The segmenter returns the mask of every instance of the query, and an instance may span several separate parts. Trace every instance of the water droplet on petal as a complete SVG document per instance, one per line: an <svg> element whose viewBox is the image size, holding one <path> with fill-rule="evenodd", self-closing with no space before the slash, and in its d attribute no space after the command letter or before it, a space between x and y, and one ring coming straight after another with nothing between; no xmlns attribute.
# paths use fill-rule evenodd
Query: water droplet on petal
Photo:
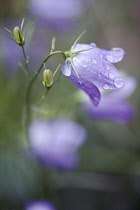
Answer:
<svg viewBox="0 0 140 210"><path fill-rule="evenodd" d="M118 52L122 51L122 48L119 48L115 47L110 50Z"/></svg>
<svg viewBox="0 0 140 210"><path fill-rule="evenodd" d="M118 77L118 79L117 77L114 81L114 85L118 88L121 88L123 85L123 79Z"/></svg>
<svg viewBox="0 0 140 210"><path fill-rule="evenodd" d="M79 79L78 83L81 85L82 85L82 81Z"/></svg>
<svg viewBox="0 0 140 210"><path fill-rule="evenodd" d="M105 90L109 89L109 85L108 84L104 84L103 86L103 90L104 88Z"/></svg>
<svg viewBox="0 0 140 210"><path fill-rule="evenodd" d="M84 60L81 64L83 67L87 67L87 64Z"/></svg>
<svg viewBox="0 0 140 210"><path fill-rule="evenodd" d="M100 54L100 58L103 58L103 56L104 55Z"/></svg>
<svg viewBox="0 0 140 210"><path fill-rule="evenodd" d="M92 63L96 64L97 62L96 58L92 58L94 59L91 59Z"/></svg>
<svg viewBox="0 0 140 210"><path fill-rule="evenodd" d="M94 105L97 106L99 103L99 99L96 97L94 97L93 100Z"/></svg>
<svg viewBox="0 0 140 210"><path fill-rule="evenodd" d="M111 50L107 52L106 57L104 58L108 59L106 60L112 63L116 63L122 60L125 54L124 50L120 48L112 48Z"/></svg>
<svg viewBox="0 0 140 210"><path fill-rule="evenodd" d="M95 43L91 43L90 46L92 47L96 47L96 44Z"/></svg>
<svg viewBox="0 0 140 210"><path fill-rule="evenodd" d="M113 79L114 78L114 74L113 73L109 73L109 78Z"/></svg>
<svg viewBox="0 0 140 210"><path fill-rule="evenodd" d="M106 68L109 69L110 68L108 64L106 64Z"/></svg>
<svg viewBox="0 0 140 210"><path fill-rule="evenodd" d="M100 73L97 74L100 78L102 74Z"/></svg>

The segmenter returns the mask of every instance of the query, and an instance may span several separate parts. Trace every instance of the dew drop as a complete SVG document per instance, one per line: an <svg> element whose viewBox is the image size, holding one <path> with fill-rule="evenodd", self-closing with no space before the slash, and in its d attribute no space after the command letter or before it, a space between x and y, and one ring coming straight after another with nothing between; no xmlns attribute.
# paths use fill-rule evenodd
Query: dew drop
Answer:
<svg viewBox="0 0 140 210"><path fill-rule="evenodd" d="M92 47L96 47L96 44L95 43L91 43L90 46Z"/></svg>
<svg viewBox="0 0 140 210"><path fill-rule="evenodd" d="M96 74L100 77L101 77L101 73Z"/></svg>
<svg viewBox="0 0 140 210"><path fill-rule="evenodd" d="M83 67L87 67L87 63L83 61L81 64Z"/></svg>
<svg viewBox="0 0 140 210"><path fill-rule="evenodd" d="M122 48L118 48L117 47L110 49L113 51L119 52L122 51Z"/></svg>
<svg viewBox="0 0 140 210"><path fill-rule="evenodd" d="M118 88L121 88L123 85L123 79L118 77L118 79L117 77L114 81L114 85Z"/></svg>
<svg viewBox="0 0 140 210"><path fill-rule="evenodd" d="M104 88L105 90L109 89L109 85L108 84L104 84L103 86L103 90Z"/></svg>
<svg viewBox="0 0 140 210"><path fill-rule="evenodd" d="M106 68L109 69L110 68L108 64L106 64Z"/></svg>
<svg viewBox="0 0 140 210"><path fill-rule="evenodd" d="M82 82L80 78L78 82L81 86L82 84Z"/></svg>
<svg viewBox="0 0 140 210"><path fill-rule="evenodd" d="M97 62L96 58L92 58L94 59L91 59L92 63L96 64Z"/></svg>
<svg viewBox="0 0 140 210"><path fill-rule="evenodd" d="M93 103L96 107L99 103L99 99L96 97L94 97L93 99Z"/></svg>
<svg viewBox="0 0 140 210"><path fill-rule="evenodd" d="M103 58L103 56L104 55L100 54L100 58Z"/></svg>
<svg viewBox="0 0 140 210"><path fill-rule="evenodd" d="M113 79L114 78L114 74L113 73L109 73L109 78Z"/></svg>

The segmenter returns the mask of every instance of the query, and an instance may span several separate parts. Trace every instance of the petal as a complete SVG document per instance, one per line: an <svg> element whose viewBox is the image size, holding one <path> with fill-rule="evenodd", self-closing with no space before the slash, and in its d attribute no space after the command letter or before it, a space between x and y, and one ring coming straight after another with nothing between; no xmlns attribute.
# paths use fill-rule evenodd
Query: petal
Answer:
<svg viewBox="0 0 140 210"><path fill-rule="evenodd" d="M91 82L87 82L83 84L81 84L80 83L79 88L85 91L89 96L91 100L94 105L94 106L98 106L98 105L100 101L100 92L98 88L93 84Z"/></svg>
<svg viewBox="0 0 140 210"><path fill-rule="evenodd" d="M71 77L73 76L69 77L69 78L78 88L83 90L87 93L91 100L94 105L94 106L98 106L98 105L100 101L100 97L101 97L99 89L92 83L90 81L86 80L80 81L79 78L75 77Z"/></svg>
<svg viewBox="0 0 140 210"><path fill-rule="evenodd" d="M71 63L66 62L66 63L62 65L62 73L66 76L70 76L71 75L72 67L70 64Z"/></svg>
<svg viewBox="0 0 140 210"><path fill-rule="evenodd" d="M112 48L111 50L107 51L105 51L106 55L105 57L107 60L108 61L112 63L116 63L121 61L123 58L125 54L124 50L121 48Z"/></svg>
<svg viewBox="0 0 140 210"><path fill-rule="evenodd" d="M80 78L85 80L89 80L92 84L93 82L97 88L104 89L114 89L119 88L123 86L123 80L119 72L113 64L106 60L105 56L107 55L104 53L108 51L106 51L96 47L97 46L93 43L87 45L85 44L77 44L74 49L74 51L81 50L85 50L83 49L87 50L82 52L74 56L73 61L75 67L77 71ZM75 76L75 74L73 70L72 71L72 75Z"/></svg>
<svg viewBox="0 0 140 210"><path fill-rule="evenodd" d="M87 112L91 118L102 120L112 121L119 124L124 124L131 120L134 116L134 110L133 108L128 102L124 101L120 101L117 103L111 103L111 101L104 100L103 97L98 107L94 107L91 103L86 103L85 102L84 107L87 111Z"/></svg>
<svg viewBox="0 0 140 210"><path fill-rule="evenodd" d="M127 77L125 80L125 85L121 89L110 91L112 92L108 92L103 95L102 96L99 106L96 108L90 103L89 102L89 101L84 103L84 105L87 111L91 117L97 119L113 121L117 123L122 124L126 123L131 120L134 116L134 108L126 101L124 100L126 99L132 94L136 87L136 83L137 85L135 78L131 77Z"/></svg>
<svg viewBox="0 0 140 210"><path fill-rule="evenodd" d="M128 97L132 95L135 90L137 86L137 82L135 78L130 76L128 78L127 76L124 80L124 86L121 88L117 90L111 91L113 92L109 92L106 94L106 98L109 97L107 98L112 98L112 101L115 101L127 99Z"/></svg>
<svg viewBox="0 0 140 210"><path fill-rule="evenodd" d="M83 79L95 84L95 86L96 86L101 89L114 89L119 88L123 86L123 80L120 74L116 68L115 66L108 62L106 60L99 57L99 52L98 54L94 53L95 51L96 50L90 50L88 51L93 51L92 54L90 54L91 52L87 55L88 54L84 55L84 52L80 53L73 58L73 62L76 69L81 80L83 80ZM72 71L72 75L76 77L76 76L73 70Z"/></svg>
<svg viewBox="0 0 140 210"><path fill-rule="evenodd" d="M86 132L84 127L83 126L76 123L72 121L64 119L56 119L56 120L52 122L53 132L52 140L53 139L55 139L55 144L54 142L53 149L51 149L57 153L64 153L64 154L68 153L72 153L76 151L84 142L86 138ZM69 134L69 135L66 134L70 133ZM57 136L56 134L57 132Z"/></svg>
<svg viewBox="0 0 140 210"><path fill-rule="evenodd" d="M78 164L78 157L76 153L77 149L83 144L86 138L86 132L84 127L72 121L64 119L48 120L41 119L34 122L32 122L29 128L30 145L31 153L43 164L50 167L54 167L66 169L70 169L74 167Z"/></svg>
<svg viewBox="0 0 140 210"><path fill-rule="evenodd" d="M51 210L55 210L55 208L53 204L45 200L38 200L36 201L32 201L26 204L25 206L25 210L38 210L36 209L41 210L45 210L43 209Z"/></svg>

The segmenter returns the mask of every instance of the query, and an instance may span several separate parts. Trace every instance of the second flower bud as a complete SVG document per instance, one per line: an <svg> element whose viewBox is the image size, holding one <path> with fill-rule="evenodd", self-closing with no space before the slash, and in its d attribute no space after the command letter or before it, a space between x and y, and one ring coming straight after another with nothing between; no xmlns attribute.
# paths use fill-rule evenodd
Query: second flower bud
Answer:
<svg viewBox="0 0 140 210"><path fill-rule="evenodd" d="M47 69L45 69L43 73L43 82L44 86L48 87L49 88L52 86L53 82L53 72L51 70Z"/></svg>

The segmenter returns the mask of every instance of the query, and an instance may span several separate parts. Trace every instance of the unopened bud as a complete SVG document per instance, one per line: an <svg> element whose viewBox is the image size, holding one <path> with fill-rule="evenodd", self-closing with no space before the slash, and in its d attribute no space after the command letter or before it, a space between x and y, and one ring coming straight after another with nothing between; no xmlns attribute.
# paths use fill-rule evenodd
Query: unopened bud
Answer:
<svg viewBox="0 0 140 210"><path fill-rule="evenodd" d="M45 69L43 73L43 76L44 82L43 82L45 86L50 87L52 86L53 82L53 74L51 70L47 69Z"/></svg>
<svg viewBox="0 0 140 210"><path fill-rule="evenodd" d="M17 43L18 44L21 46L25 45L24 44L24 37L22 35L22 31L17 25L13 30L13 35L15 39L15 40Z"/></svg>

